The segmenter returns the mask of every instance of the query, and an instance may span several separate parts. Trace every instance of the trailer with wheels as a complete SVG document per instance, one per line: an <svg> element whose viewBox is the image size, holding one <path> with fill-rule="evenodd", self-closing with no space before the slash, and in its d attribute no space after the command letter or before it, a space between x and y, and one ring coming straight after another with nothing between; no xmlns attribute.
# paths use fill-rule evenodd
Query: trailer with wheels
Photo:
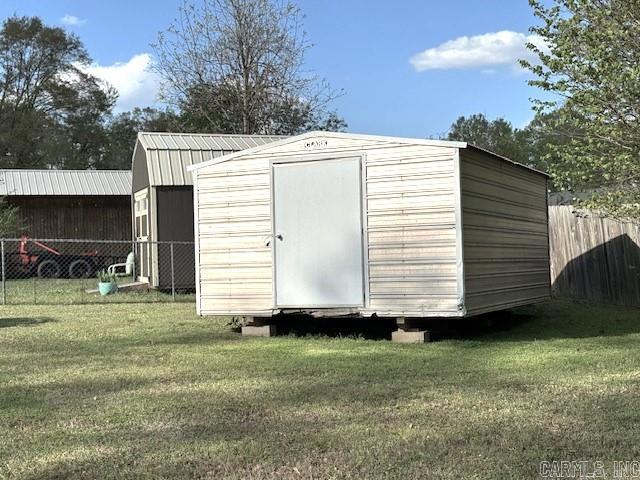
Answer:
<svg viewBox="0 0 640 480"><path fill-rule="evenodd" d="M20 239L18 250L19 263L24 274L41 278L88 278L93 276L100 270L120 259L118 257L102 255L95 249L72 251L65 251L61 248L56 248L46 243L24 236ZM83 246L78 243L78 247Z"/></svg>

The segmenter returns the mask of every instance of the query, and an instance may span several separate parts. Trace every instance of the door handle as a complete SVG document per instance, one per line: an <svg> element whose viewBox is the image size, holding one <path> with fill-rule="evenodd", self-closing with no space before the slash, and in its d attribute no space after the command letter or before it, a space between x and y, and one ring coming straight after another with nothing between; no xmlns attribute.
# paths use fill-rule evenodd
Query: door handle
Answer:
<svg viewBox="0 0 640 480"><path fill-rule="evenodd" d="M267 237L265 244L267 247L271 245L271 238L274 237L279 240L282 241L283 241L283 235L281 234L277 234L272 236Z"/></svg>

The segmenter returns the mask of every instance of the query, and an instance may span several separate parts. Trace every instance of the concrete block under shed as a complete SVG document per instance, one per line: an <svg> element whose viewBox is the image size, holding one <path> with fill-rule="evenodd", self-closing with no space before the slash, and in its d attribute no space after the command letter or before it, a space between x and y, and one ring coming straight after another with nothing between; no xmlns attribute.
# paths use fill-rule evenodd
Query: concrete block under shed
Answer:
<svg viewBox="0 0 640 480"><path fill-rule="evenodd" d="M258 326L246 325L248 326L243 326L241 332L243 336L266 337L271 337L276 335L276 325L266 325Z"/></svg>
<svg viewBox="0 0 640 480"><path fill-rule="evenodd" d="M392 342L397 343L426 343L430 341L430 336L429 331L424 330L418 331L407 331L400 329L392 332Z"/></svg>

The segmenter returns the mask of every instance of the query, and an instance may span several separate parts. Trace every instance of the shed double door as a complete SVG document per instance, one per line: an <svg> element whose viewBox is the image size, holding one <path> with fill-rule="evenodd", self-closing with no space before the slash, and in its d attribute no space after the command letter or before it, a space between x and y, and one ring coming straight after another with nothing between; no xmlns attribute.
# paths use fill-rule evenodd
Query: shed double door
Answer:
<svg viewBox="0 0 640 480"><path fill-rule="evenodd" d="M300 308L315 307L358 307L364 305L364 290L361 161L359 157L336 159L273 163L273 195L275 275L276 306Z"/></svg>

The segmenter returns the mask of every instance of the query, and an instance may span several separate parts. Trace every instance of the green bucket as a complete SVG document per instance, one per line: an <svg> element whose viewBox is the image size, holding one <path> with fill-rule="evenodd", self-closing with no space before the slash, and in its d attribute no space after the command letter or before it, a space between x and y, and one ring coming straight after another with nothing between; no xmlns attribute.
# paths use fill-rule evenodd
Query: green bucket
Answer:
<svg viewBox="0 0 640 480"><path fill-rule="evenodd" d="M111 294L116 293L118 289L117 283L113 282L99 282L98 287L98 289L101 295L105 296Z"/></svg>

